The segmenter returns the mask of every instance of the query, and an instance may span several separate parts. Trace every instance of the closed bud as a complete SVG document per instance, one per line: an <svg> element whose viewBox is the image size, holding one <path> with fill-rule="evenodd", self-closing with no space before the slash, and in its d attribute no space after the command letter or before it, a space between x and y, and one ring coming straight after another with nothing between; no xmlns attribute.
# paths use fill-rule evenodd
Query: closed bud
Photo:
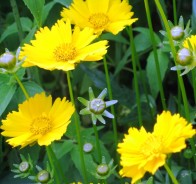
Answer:
<svg viewBox="0 0 196 184"><path fill-rule="evenodd" d="M176 59L177 63L183 66L186 66L192 63L192 58L193 60L192 54L190 50L186 48L184 48L180 49L177 53L177 57Z"/></svg>
<svg viewBox="0 0 196 184"><path fill-rule="evenodd" d="M176 26L171 29L171 33L173 40L179 40L183 38L184 36L184 32L183 28L179 26Z"/></svg>
<svg viewBox="0 0 196 184"><path fill-rule="evenodd" d="M93 149L93 145L90 143L85 143L83 146L83 151L87 153L91 152Z"/></svg>
<svg viewBox="0 0 196 184"><path fill-rule="evenodd" d="M45 170L41 170L37 175L37 180L41 183L46 183L50 180L50 176L49 172Z"/></svg>
<svg viewBox="0 0 196 184"><path fill-rule="evenodd" d="M98 175L102 176L106 176L109 172L110 169L108 165L103 163L99 165L98 165L96 170Z"/></svg>
<svg viewBox="0 0 196 184"><path fill-rule="evenodd" d="M90 100L89 108L92 113L97 114L101 114L105 111L106 107L106 106L105 102L101 99L96 98L94 99L91 101Z"/></svg>
<svg viewBox="0 0 196 184"><path fill-rule="evenodd" d="M15 55L10 52L6 52L0 56L0 68L9 69L13 69L15 67L16 63L16 59Z"/></svg>
<svg viewBox="0 0 196 184"><path fill-rule="evenodd" d="M189 149L187 149L183 152L183 156L187 159L191 159L193 156L193 151L192 150L188 148Z"/></svg>
<svg viewBox="0 0 196 184"><path fill-rule="evenodd" d="M30 166L28 162L24 161L19 164L19 168L20 172L23 172L21 173L26 172L29 170Z"/></svg>

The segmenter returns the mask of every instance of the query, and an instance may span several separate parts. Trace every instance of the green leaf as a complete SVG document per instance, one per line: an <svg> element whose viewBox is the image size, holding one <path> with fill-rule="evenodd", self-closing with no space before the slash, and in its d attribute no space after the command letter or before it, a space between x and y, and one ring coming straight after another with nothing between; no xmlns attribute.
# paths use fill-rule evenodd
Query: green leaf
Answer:
<svg viewBox="0 0 196 184"><path fill-rule="evenodd" d="M149 178L146 183L147 184L153 184L153 177L152 176L150 177Z"/></svg>
<svg viewBox="0 0 196 184"><path fill-rule="evenodd" d="M28 7L34 18L35 19L38 26L39 27L41 27L42 23L42 17L43 9L45 2L45 0L23 0L26 6Z"/></svg>
<svg viewBox="0 0 196 184"><path fill-rule="evenodd" d="M34 82L30 81L26 81L28 82L23 82L23 84L26 90L29 95L29 96L33 96L38 93L40 93L44 91L39 85ZM15 98L16 98L18 103L22 103L25 99L26 101L26 98L23 93L21 89L22 88L18 88L18 90L16 92Z"/></svg>
<svg viewBox="0 0 196 184"><path fill-rule="evenodd" d="M57 158L58 159L62 158L65 154L71 151L74 146L74 144L72 140L66 140L62 142L57 142L52 144L52 148Z"/></svg>
<svg viewBox="0 0 196 184"><path fill-rule="evenodd" d="M157 97L159 90L159 82L158 80L156 66L153 52L151 52L147 59L147 64L146 68L148 81L149 83L152 96L155 98ZM161 81L163 81L165 74L168 69L168 65L169 59L168 55L167 55L159 50L157 50L158 54L158 60L160 68L161 77Z"/></svg>
<svg viewBox="0 0 196 184"><path fill-rule="evenodd" d="M72 2L72 0L53 0L57 3L59 3L65 6L65 7L69 7Z"/></svg>
<svg viewBox="0 0 196 184"><path fill-rule="evenodd" d="M16 24L17 23L12 23L14 24L9 25L2 34L0 39L0 43L6 38L10 35L18 32L18 30ZM25 33L25 31L27 32L31 31L32 26L32 22L29 18L23 17L20 18L20 19L22 27L22 29Z"/></svg>
<svg viewBox="0 0 196 184"><path fill-rule="evenodd" d="M9 85L5 83L4 84L1 80L0 87L0 95L1 93L0 98L0 117L8 105L14 94L16 89L16 85L15 84Z"/></svg>
<svg viewBox="0 0 196 184"><path fill-rule="evenodd" d="M135 36L134 40L136 48L136 51L139 52L144 51L148 49L152 46L152 42L150 37L150 33L149 29L141 27L136 27L138 28L134 28L134 32L135 31L139 32L139 34ZM160 43L161 43L161 41L157 34L154 33L155 41L157 45Z"/></svg>
<svg viewBox="0 0 196 184"><path fill-rule="evenodd" d="M50 12L50 11L56 3L57 2L53 1L51 2L50 2L44 6L43 11L42 17L43 23L45 22Z"/></svg>

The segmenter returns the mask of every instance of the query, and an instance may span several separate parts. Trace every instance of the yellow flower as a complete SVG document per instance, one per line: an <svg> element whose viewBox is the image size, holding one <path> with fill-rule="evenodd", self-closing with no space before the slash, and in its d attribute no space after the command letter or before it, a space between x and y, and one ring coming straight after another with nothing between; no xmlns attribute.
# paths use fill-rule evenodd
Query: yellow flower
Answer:
<svg viewBox="0 0 196 184"><path fill-rule="evenodd" d="M2 124L1 129L3 130L2 135L8 137L12 137L7 140L7 142L14 147L21 145L22 148L28 145L30 145L36 142L41 146L44 145L49 145L52 141L56 140L60 140L64 133L65 133L70 122L70 118L75 110L72 104L68 100L67 102L65 96L62 100L59 98L56 99L52 105L52 96L45 96L45 92L40 94L37 94L33 97L30 98L21 104L20 103L18 111L14 111L8 114L7 118L4 120L2 120Z"/></svg>
<svg viewBox="0 0 196 184"><path fill-rule="evenodd" d="M196 132L188 122L178 114L171 115L170 111L163 111L163 113L157 116L157 121L154 127L154 131L151 133L147 132L142 126L140 130L133 128L129 128L128 133L123 140L123 143L118 143L118 151L121 156L121 164L123 167L120 171L120 175L127 177L131 177L133 183L142 178L146 172L150 172L150 173L154 174L158 168L164 165L167 157L167 154L181 151L182 149L186 147L185 140L192 137Z"/></svg>
<svg viewBox="0 0 196 184"><path fill-rule="evenodd" d="M131 12L132 6L128 4L127 0L120 1L122 0L86 0L87 1L81 0L73 0L73 2L69 8L64 8L61 13L61 15L65 21L68 17L72 22L72 23L82 28L87 27L93 28L95 33L99 34L103 31L112 32L110 33L116 34L123 30L125 26L131 25L133 23L138 19L136 18L132 18L133 14L135 13Z"/></svg>
<svg viewBox="0 0 196 184"><path fill-rule="evenodd" d="M105 40L93 43L90 43L98 36L93 34L93 30L89 28L85 28L82 30L79 29L79 27L75 27L73 32L71 26L69 19L66 23L60 19L54 26L52 26L51 30L47 27L41 28L35 35L35 40L31 40L31 44L25 44L22 48L20 55L20 57L26 57L25 63L22 65L25 67L36 65L41 68L49 70L53 70L55 69L67 71L75 69L75 65L81 61L96 61L101 60L107 51L107 41Z"/></svg>

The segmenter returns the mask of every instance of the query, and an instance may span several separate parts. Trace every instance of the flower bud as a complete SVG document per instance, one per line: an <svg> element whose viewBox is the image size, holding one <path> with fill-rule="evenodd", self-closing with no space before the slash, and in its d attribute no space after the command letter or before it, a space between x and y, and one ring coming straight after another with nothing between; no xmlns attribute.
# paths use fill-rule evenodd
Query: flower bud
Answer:
<svg viewBox="0 0 196 184"><path fill-rule="evenodd" d="M9 69L13 69L15 67L16 63L16 59L15 55L10 52L6 52L0 56L0 68Z"/></svg>
<svg viewBox="0 0 196 184"><path fill-rule="evenodd" d="M183 28L179 26L176 26L171 29L171 33L173 40L179 40L183 38L184 36L184 32Z"/></svg>
<svg viewBox="0 0 196 184"><path fill-rule="evenodd" d="M89 108L92 113L97 114L101 114L105 111L106 107L106 106L105 102L101 99L96 98L94 99L91 101L90 100Z"/></svg>
<svg viewBox="0 0 196 184"><path fill-rule="evenodd" d="M50 180L50 176L49 172L45 170L41 170L37 175L37 180L41 183L46 183Z"/></svg>
<svg viewBox="0 0 196 184"><path fill-rule="evenodd" d="M30 167L29 163L25 161L24 161L20 163L19 166L19 171L23 173L24 172L28 171L28 170Z"/></svg>
<svg viewBox="0 0 196 184"><path fill-rule="evenodd" d="M83 151L87 153L91 152L93 149L93 145L90 143L85 143L83 146Z"/></svg>
<svg viewBox="0 0 196 184"><path fill-rule="evenodd" d="M189 149L187 149L183 152L183 156L187 159L191 159L193 157L193 153L191 149L187 148Z"/></svg>
<svg viewBox="0 0 196 184"><path fill-rule="evenodd" d="M107 164L101 163L103 164L98 165L96 170L99 175L104 176L108 174L110 169L109 168Z"/></svg>
<svg viewBox="0 0 196 184"><path fill-rule="evenodd" d="M180 49L177 53L177 58L176 59L177 63L183 66L187 66L187 65L191 64L192 60L193 59L192 54L190 50L186 48L184 48Z"/></svg>

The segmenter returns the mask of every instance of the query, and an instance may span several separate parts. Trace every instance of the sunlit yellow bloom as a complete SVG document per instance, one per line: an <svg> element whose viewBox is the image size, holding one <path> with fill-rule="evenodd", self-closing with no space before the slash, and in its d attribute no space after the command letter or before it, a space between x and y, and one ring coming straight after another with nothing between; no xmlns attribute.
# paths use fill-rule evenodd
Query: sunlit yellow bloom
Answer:
<svg viewBox="0 0 196 184"><path fill-rule="evenodd" d="M171 115L170 111L164 111L162 114L157 116L157 121L154 127L154 131L151 133L147 132L142 126L140 130L133 128L129 128L128 133L123 140L123 142L118 144L118 151L121 156L121 164L123 168L120 171L120 175L127 177L131 177L133 183L142 178L146 172L155 173L157 169L165 164L167 156L167 154L181 151L182 149L186 147L185 140L192 137L196 132L188 122L178 114Z"/></svg>
<svg viewBox="0 0 196 184"><path fill-rule="evenodd" d="M22 48L20 55L20 57L26 56L25 64L22 66L27 67L35 65L41 68L49 70L53 70L55 69L67 71L75 68L75 65L81 61L96 61L101 60L107 51L107 41L105 40L93 43L90 43L98 37L93 34L93 30L89 28L85 28L82 30L79 29L79 27L75 27L73 32L71 26L69 19L66 23L60 19L54 26L52 26L51 30L47 27L41 28L35 35L35 40L31 40L31 44L25 44Z"/></svg>
<svg viewBox="0 0 196 184"><path fill-rule="evenodd" d="M70 119L74 111L75 111L73 105L68 100L67 102L65 96L62 100L59 98L56 99L52 105L52 96L45 96L45 92L40 94L37 94L33 97L30 98L21 104L20 103L18 111L14 111L8 114L7 118L4 120L2 120L2 124L1 129L3 130L2 135L8 137L12 137L7 140L7 142L14 147L19 146L24 147L30 144L36 143L37 142L40 146L45 145L49 145L52 141L61 139L61 138L66 131L68 126L70 122Z"/></svg>
<svg viewBox="0 0 196 184"><path fill-rule="evenodd" d="M61 15L65 21L68 17L72 22L73 24L77 25L82 28L87 27L93 28L95 33L99 34L103 31L112 32L110 33L116 34L123 30L125 26L131 25L133 23L138 19L136 18L132 18L133 14L135 13L131 12L132 6L128 4L127 0L120 1L122 0L85 0L87 1L81 0L73 0L73 3L71 4L69 8L64 8L61 14Z"/></svg>
<svg viewBox="0 0 196 184"><path fill-rule="evenodd" d="M177 56L177 61L178 65L171 68L171 70L184 70L181 76L188 73L191 70L196 67L196 35L192 35L192 36L186 38L182 45L183 48L178 51Z"/></svg>

